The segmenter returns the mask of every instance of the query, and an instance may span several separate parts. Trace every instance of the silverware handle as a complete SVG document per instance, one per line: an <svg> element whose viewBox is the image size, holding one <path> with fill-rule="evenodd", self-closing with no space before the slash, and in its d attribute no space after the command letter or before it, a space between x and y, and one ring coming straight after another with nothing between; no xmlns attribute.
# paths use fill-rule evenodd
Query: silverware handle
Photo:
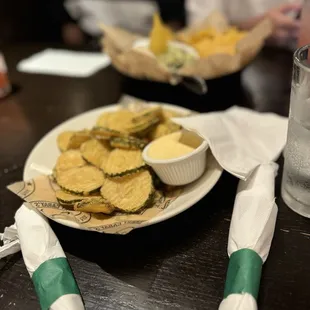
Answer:
<svg viewBox="0 0 310 310"><path fill-rule="evenodd" d="M207 93L208 92L208 88L206 82L206 81L201 78L197 77L183 77L181 84L182 85L189 90L198 95L203 95Z"/></svg>

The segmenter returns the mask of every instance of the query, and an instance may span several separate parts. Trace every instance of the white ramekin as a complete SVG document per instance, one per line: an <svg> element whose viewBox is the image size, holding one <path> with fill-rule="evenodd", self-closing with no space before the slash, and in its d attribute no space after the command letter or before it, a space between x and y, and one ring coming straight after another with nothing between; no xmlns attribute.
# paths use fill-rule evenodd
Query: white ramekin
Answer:
<svg viewBox="0 0 310 310"><path fill-rule="evenodd" d="M142 155L145 162L150 166L151 166L162 182L168 185L179 186L188 184L198 179L204 172L206 168L207 158L208 143L204 140L199 147L192 152L181 157L173 159L161 160L153 159L148 156L148 151L150 147L155 141L150 143L144 150Z"/></svg>

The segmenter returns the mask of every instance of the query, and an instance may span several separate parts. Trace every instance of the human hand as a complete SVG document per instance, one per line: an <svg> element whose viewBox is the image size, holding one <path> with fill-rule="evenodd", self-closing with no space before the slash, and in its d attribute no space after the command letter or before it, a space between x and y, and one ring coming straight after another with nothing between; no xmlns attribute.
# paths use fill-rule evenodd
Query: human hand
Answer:
<svg viewBox="0 0 310 310"><path fill-rule="evenodd" d="M238 25L241 29L248 30L252 29L254 27L265 18L269 18L273 25L273 31L268 41L273 44L280 45L285 45L289 41L298 37L300 29L300 22L294 17L301 9L301 3L287 3L280 6L274 8L268 11L264 14L239 23Z"/></svg>
<svg viewBox="0 0 310 310"><path fill-rule="evenodd" d="M278 45L282 45L293 39L297 39L299 35L300 29L300 22L294 17L301 9L301 4L295 3L288 3L272 9L266 13L264 17L269 18L273 25L273 31L269 41Z"/></svg>

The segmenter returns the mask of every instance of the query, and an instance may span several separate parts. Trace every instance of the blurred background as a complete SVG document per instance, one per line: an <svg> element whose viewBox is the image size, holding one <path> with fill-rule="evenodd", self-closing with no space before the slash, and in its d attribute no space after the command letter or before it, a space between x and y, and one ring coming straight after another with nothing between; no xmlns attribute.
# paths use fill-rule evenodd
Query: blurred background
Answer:
<svg viewBox="0 0 310 310"><path fill-rule="evenodd" d="M13 0L9 1L2 1L0 13L0 39L2 43L21 41L62 41L61 32L62 26L70 20L69 16L66 12L63 6L63 0Z"/></svg>
<svg viewBox="0 0 310 310"><path fill-rule="evenodd" d="M9 1L2 1L0 13L0 43L31 41L42 42L60 42L70 44L71 42L68 36L74 37L79 36L74 26L78 22L72 18L65 7L65 0L11 0ZM184 0L155 0L160 9L161 15L164 21L169 22L171 19L179 27L183 26L186 22L185 17ZM83 32L83 43L88 42L94 38Z"/></svg>

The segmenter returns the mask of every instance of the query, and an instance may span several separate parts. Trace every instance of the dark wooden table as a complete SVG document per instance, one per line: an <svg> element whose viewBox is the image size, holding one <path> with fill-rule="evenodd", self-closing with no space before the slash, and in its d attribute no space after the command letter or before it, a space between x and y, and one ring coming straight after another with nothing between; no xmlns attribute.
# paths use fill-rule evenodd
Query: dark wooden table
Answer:
<svg viewBox="0 0 310 310"><path fill-rule="evenodd" d="M209 195L192 208L176 217L158 225L136 230L125 236L112 236L74 230L52 223L53 228L57 234L67 254L88 309L217 309L222 297L228 260L226 251L228 234L237 180L225 173ZM121 96L121 78L112 68L108 68L87 79L76 79L18 73L15 68L17 61L43 48L32 44L21 46L8 46L4 51L9 65L11 80L20 87L15 94L0 102L0 230L13 223L13 216L22 201L6 190L6 185L22 178L23 165L29 152L41 137L55 126L72 116L94 108L115 102ZM270 255L263 270L259 300L259 305L262 310L294 309L305 310L310 308L309 292L310 276L310 222L289 210L279 197L278 202L279 210L278 221ZM251 96L251 103L258 111L273 111L286 116L288 110L292 56L289 52L266 50L258 58L243 74L244 86ZM20 253L0 261L0 309L36 310L40 307ZM277 180L277 196L280 196L280 175Z"/></svg>

